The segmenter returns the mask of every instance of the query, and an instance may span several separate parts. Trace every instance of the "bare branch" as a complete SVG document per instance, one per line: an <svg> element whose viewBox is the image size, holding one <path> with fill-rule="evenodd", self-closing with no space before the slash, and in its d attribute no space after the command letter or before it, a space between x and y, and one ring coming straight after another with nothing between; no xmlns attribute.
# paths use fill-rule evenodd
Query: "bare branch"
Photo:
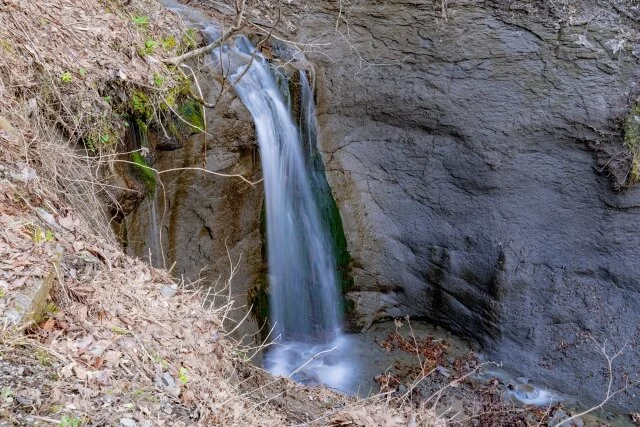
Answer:
<svg viewBox="0 0 640 427"><path fill-rule="evenodd" d="M613 392L612 388L614 380L614 371L613 364L616 358L620 356L628 345L626 344L619 350L613 354L610 354L607 350L607 342L606 338L602 344L598 343L591 335L588 335L605 358L607 362L608 382L606 394L603 400L599 404L559 422L555 427L565 426L569 426L571 421L575 420L596 410L603 408L612 398L630 388L639 384L638 382L633 382L631 383L627 380L624 386Z"/></svg>
<svg viewBox="0 0 640 427"><path fill-rule="evenodd" d="M224 32L220 38L203 47L190 51L182 55L164 60L165 63L176 66L187 60L203 55L219 47L227 41L232 36L241 30L244 26L244 18L246 10L246 0L236 0L236 14L233 26L228 31Z"/></svg>
<svg viewBox="0 0 640 427"><path fill-rule="evenodd" d="M211 43L205 46L188 52L182 55L164 60L165 63L176 66L187 60L194 58L207 53L219 47L223 44L233 35L238 32L242 28L234 26L222 35L222 37Z"/></svg>

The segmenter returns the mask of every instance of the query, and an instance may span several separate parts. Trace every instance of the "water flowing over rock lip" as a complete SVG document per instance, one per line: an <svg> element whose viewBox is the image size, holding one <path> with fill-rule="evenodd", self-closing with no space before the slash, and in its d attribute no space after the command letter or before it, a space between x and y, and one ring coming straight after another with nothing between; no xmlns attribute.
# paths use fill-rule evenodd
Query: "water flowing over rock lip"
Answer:
<svg viewBox="0 0 640 427"><path fill-rule="evenodd" d="M333 343L341 337L337 273L328 233L320 219L315 197L311 192L309 172L303 158L299 130L294 123L267 63L245 36L239 36L211 52L209 56L215 66L220 67L253 117L260 149L266 200L267 238L270 290L270 319L273 326L273 335L281 340L276 350L268 353L270 364L281 374L284 367L290 368L288 375L295 371L306 373L307 366L314 368L314 373L322 383L324 375L333 383L337 378L346 379L345 372L353 369L343 363L335 363L332 369L321 369L318 364L299 366L289 361L273 360L286 355L285 349L295 348L303 357L316 349L317 342ZM200 26L208 37L215 35L207 41L214 42L219 33L211 32L205 17L173 2L166 3L177 12ZM322 359L319 363L324 367L327 359Z"/></svg>

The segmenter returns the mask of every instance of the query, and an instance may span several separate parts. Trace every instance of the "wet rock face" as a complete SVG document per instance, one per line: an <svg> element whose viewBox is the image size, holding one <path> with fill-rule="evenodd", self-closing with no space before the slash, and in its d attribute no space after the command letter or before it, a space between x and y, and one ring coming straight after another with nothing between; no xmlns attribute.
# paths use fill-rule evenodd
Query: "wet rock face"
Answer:
<svg viewBox="0 0 640 427"><path fill-rule="evenodd" d="M262 237L260 231L260 216L263 200L262 184L251 185L237 177L214 176L195 169L162 173L162 185L157 185L156 216L157 228L160 238L153 242L153 215L149 199L145 200L126 220L128 252L148 259L148 250L161 242L164 257L152 255L153 266L173 267L172 274L189 282L200 280L199 285L211 288L211 294L218 292L217 303L229 295L234 299L236 310L227 316L239 322L247 313L247 291L256 281L264 269L262 257ZM168 140L161 135L150 135L149 141L154 153L153 167L164 171L181 168L204 168L210 171L230 175L240 174L250 181L257 181L262 177L252 120L248 112L232 91L226 90L216 109L206 110L207 134L183 130L184 139L179 144ZM219 84L206 73L201 73L198 79L205 100L213 103L221 92ZM255 334L258 327L249 315L239 330L239 336ZM230 289L224 287L230 275L230 261L235 270Z"/></svg>
<svg viewBox="0 0 640 427"><path fill-rule="evenodd" d="M450 2L445 22L438 2L374 2L348 11L349 35L343 21L338 26L345 38L331 31L330 41L314 59L318 64L317 87L321 144L329 180L341 212L353 262L355 285L350 293L364 327L384 317L410 315L429 319L480 343L491 360L501 361L518 373L591 403L602 397L606 391L605 360L589 337L620 347L629 342L619 361L618 381L626 374L637 381L640 371L640 232L640 187L615 191L625 180L630 161L621 146L619 127L640 76L637 47L622 32L635 30L610 11L586 23L573 16L574 27L545 12L516 8L518 2ZM300 38L308 40L336 27L337 8L327 2L308 12L309 20L301 23ZM619 396L615 403L626 410L637 406L638 390Z"/></svg>

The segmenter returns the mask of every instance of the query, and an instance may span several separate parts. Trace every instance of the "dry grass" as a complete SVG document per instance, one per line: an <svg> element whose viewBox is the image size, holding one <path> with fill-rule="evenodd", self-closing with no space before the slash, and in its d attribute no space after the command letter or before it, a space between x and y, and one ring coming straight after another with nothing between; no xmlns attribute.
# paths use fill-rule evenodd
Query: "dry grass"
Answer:
<svg viewBox="0 0 640 427"><path fill-rule="evenodd" d="M131 189L110 187L115 151L121 150L133 93L142 93L151 100L165 98L180 82L179 77L161 63L161 59L179 53L191 42L188 31L177 18L152 0L134 0L125 8L120 1L74 1L66 0L30 1L5 1L0 9L0 126L8 129L2 144L11 144L10 153L25 166L33 167L50 186L66 196L71 205L81 211L103 237L112 238L106 211L99 208L105 201L117 206L117 193ZM75 148L61 150L60 145Z"/></svg>
<svg viewBox="0 0 640 427"><path fill-rule="evenodd" d="M309 389L285 379L276 379L250 364L248 357L258 349L246 349L228 337L223 323L231 306L223 294L215 298L222 303L216 308L205 306L206 292L174 281L167 273L130 258L95 234L81 216L67 207L39 178L27 183L16 182L11 178L2 180L3 194L11 196L0 198L0 212L3 223L18 225L4 229L1 244L20 253L20 262L7 271L36 277L52 270L57 278L47 312L28 324L15 327L5 324L0 331L0 379L6 378L0 400L0 417L16 425L34 425L39 423L118 424L122 419L134 420L140 425L200 425L276 426L294 424L370 426L441 425L430 408L417 408L401 399L385 394L366 399L347 397L322 388ZM51 238L42 240L25 237L24 221L52 231ZM9 295L19 278L10 276L3 289ZM40 208L51 214L46 222L38 217Z"/></svg>
<svg viewBox="0 0 640 427"><path fill-rule="evenodd" d="M50 269L56 271L57 280L47 315L30 324L15 329L5 324L0 342L0 351L6 364L3 368L5 374L13 369L31 365L45 368L36 383L17 378L5 393L16 398L3 400L1 417L20 425L50 419L75 419L83 422L116 424L123 418L173 425L201 424L248 425L282 425L284 418L257 405L250 397L238 394L236 364L243 363L233 354L239 350L233 342L225 338L221 323L229 304L215 309L203 306L204 296L199 290L188 290L174 282L165 272L152 269L141 261L131 259L93 234L81 218L71 212L66 215L52 209L59 201L42 195L41 187L34 183L30 185L11 185L10 189L25 199L43 206L18 205L4 201L0 205L4 219L30 218L36 214L31 209L47 207L54 219L46 226L54 230L52 239L32 243L31 248L26 248L22 227L8 228L3 234L3 244L11 247L22 241L20 266L29 274ZM64 254L62 261L56 264L47 255L62 250ZM16 279L7 283L6 293L12 292Z"/></svg>

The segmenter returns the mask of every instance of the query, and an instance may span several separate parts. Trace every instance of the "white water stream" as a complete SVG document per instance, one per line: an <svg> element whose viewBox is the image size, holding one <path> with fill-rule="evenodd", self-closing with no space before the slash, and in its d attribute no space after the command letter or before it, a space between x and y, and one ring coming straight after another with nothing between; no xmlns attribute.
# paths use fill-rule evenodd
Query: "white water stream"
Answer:
<svg viewBox="0 0 640 427"><path fill-rule="evenodd" d="M267 255L269 271L270 316L275 342L265 357L265 367L274 374L291 376L300 381L325 384L343 390L348 389L353 368L347 365L344 358L336 356L346 347L340 326L340 305L335 261L328 232L323 225L310 184L310 174L304 160L298 129L295 125L267 62L259 55L253 56L254 48L245 37L238 37L233 44L222 47L223 68L229 71L229 78L238 94L254 119L263 169L266 204Z"/></svg>
<svg viewBox="0 0 640 427"><path fill-rule="evenodd" d="M319 214L315 197L311 190L309 165L305 164L299 130L294 123L290 109L277 84L269 64L261 55L254 53L255 49L246 37L238 36L210 54L209 58L226 76L254 119L263 170L266 205L266 223L270 318L273 342L264 357L264 367L275 375L288 376L305 383L320 383L344 391L352 391L352 384L356 376L354 362L345 354L350 349L349 340L341 331L341 306L334 254L329 235ZM165 5L179 13L193 24L198 25L212 42L221 33L200 14L173 1L165 1ZM304 106L303 111L314 111L314 107ZM310 93L307 82L304 77L305 90Z"/></svg>

